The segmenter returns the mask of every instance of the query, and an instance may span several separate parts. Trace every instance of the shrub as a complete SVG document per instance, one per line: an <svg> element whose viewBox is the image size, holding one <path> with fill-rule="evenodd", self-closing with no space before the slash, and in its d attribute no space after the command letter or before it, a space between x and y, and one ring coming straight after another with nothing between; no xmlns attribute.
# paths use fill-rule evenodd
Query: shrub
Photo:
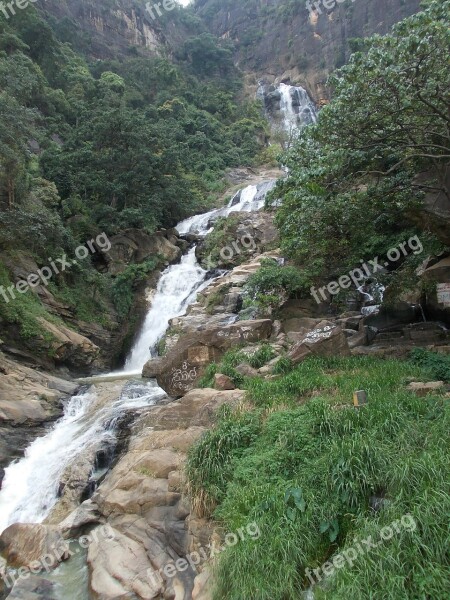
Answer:
<svg viewBox="0 0 450 600"><path fill-rule="evenodd" d="M450 356L438 353L432 352L423 348L416 348L411 352L410 359L416 364L424 368L429 373L430 377L447 382L450 382Z"/></svg>
<svg viewBox="0 0 450 600"><path fill-rule="evenodd" d="M271 313L272 310L284 303L287 299L305 294L310 286L310 282L306 273L295 267L289 266L280 266L275 259L264 259L259 270L250 276L244 288L245 292L247 296L246 301L246 306L256 305L261 313Z"/></svg>

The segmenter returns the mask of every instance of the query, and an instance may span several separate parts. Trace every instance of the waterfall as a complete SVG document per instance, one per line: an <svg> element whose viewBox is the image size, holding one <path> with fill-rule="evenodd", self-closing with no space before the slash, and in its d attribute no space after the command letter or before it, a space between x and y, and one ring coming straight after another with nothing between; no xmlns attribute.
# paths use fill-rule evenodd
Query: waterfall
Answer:
<svg viewBox="0 0 450 600"><path fill-rule="evenodd" d="M308 94L304 88L300 87L295 87L282 83L278 86L281 96L280 108L283 116L283 128L288 134L305 126L316 122L317 118L316 110Z"/></svg>
<svg viewBox="0 0 450 600"><path fill-rule="evenodd" d="M167 268L163 273L158 284L155 296L152 302L140 334L126 362L124 374L129 373L133 374L142 372L142 368L148 360L157 356L156 349L157 343L164 335L172 318L183 315L190 304L194 302L198 293L210 282L205 281L207 272L196 262L195 247L182 257L181 263ZM215 210L189 218L178 224L176 228L181 235L195 233L203 238L213 229L213 222L220 217L225 217L236 211L249 212L258 210L263 207L268 191L275 186L276 181L268 181L258 185L251 185L244 188L234 195L227 207Z"/></svg>
<svg viewBox="0 0 450 600"><path fill-rule="evenodd" d="M141 373L143 367L148 360L157 356L156 345L165 333L169 325L169 320L185 313L188 306L195 301L197 294L205 280L206 272L201 268L196 259L195 247L183 256L180 264L170 266L162 275L159 281L156 293L139 336L126 362L125 372L136 373Z"/></svg>
<svg viewBox="0 0 450 600"><path fill-rule="evenodd" d="M117 420L130 410L150 406L166 395L154 382L147 382L137 395L135 390L126 388L114 403L99 404L95 386L72 397L65 406L64 415L51 429L48 434L35 440L26 450L24 458L11 464L6 470L0 494L0 533L9 525L16 522L35 523L41 522L47 517L58 500L59 484L64 471L73 461L75 457L92 448L94 453L106 445L115 443Z"/></svg>
<svg viewBox="0 0 450 600"><path fill-rule="evenodd" d="M122 372L106 375L105 379L112 376L132 377L114 402L102 399L98 389L93 385L70 399L66 404L63 417L51 427L46 435L35 440L27 449L23 458L14 462L6 469L0 493L0 533L9 525L16 522L38 523L44 521L58 501L60 481L65 470L73 464L77 457L91 450L94 454L106 446L115 444L119 420L129 411L152 406L166 395L154 380L138 381L132 379L134 375L140 374L145 363L156 354L156 345L168 328L169 320L183 314L191 303L195 302L197 293L207 286L206 273L197 262L194 247L183 256L179 264L170 266L163 272L143 326L132 349ZM227 207L189 218L176 226L180 233L196 232L200 236L205 236L210 230L214 221L235 211L250 211L262 208L267 192L275 186L275 181L270 180L260 184L247 186L234 195ZM114 380L107 385L117 385Z"/></svg>
<svg viewBox="0 0 450 600"><path fill-rule="evenodd" d="M317 111L315 106L305 89L300 86L294 86L283 83L278 84L277 86L269 86L261 80L257 94L258 98L263 101L268 119L271 123L274 131L284 135L284 137L288 136L289 140L298 136L304 127L317 122Z"/></svg>
<svg viewBox="0 0 450 600"><path fill-rule="evenodd" d="M195 233L202 237L208 234L213 228L214 221L221 217L226 217L235 212L251 212L259 210L263 207L267 193L276 186L276 180L269 180L256 185L250 185L238 191L232 198L226 207L213 210L207 213L189 218L179 223L176 228L181 235L185 235L191 233Z"/></svg>

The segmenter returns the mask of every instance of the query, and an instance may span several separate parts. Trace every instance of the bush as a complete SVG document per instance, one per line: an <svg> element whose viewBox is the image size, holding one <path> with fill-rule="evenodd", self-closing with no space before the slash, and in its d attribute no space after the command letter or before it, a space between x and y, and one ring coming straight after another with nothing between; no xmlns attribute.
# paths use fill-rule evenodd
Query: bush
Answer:
<svg viewBox="0 0 450 600"><path fill-rule="evenodd" d="M410 359L416 364L424 368L432 379L441 380L446 382L450 382L450 356L438 353L432 352L423 348L416 348L411 352Z"/></svg>
<svg viewBox="0 0 450 600"><path fill-rule="evenodd" d="M275 259L264 259L259 270L250 276L244 288L247 297L245 303L247 306L256 305L262 314L269 314L277 307L281 305L290 298L300 296L307 293L310 287L310 281L306 273L295 267L291 266L280 266Z"/></svg>

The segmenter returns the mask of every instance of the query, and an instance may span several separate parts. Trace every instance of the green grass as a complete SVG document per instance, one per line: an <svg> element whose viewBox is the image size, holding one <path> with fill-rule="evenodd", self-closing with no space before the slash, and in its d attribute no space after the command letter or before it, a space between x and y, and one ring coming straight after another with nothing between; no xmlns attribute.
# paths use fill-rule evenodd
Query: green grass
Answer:
<svg viewBox="0 0 450 600"><path fill-rule="evenodd" d="M215 363L211 363L207 368L203 376L200 380L198 385L203 388L210 387L214 387L214 377L217 373L221 373L231 378L236 387L246 387L247 378L242 375L234 368L243 362L256 369L260 368L269 362L276 354L268 343L264 343L252 353L248 353L238 349L232 349L225 354L219 364Z"/></svg>
<svg viewBox="0 0 450 600"><path fill-rule="evenodd" d="M248 539L225 551L216 565L215 600L298 600L309 585L304 569L319 567L332 556L370 535L379 541L381 528L410 513L418 526L415 531L403 529L390 540L359 556L352 566L347 565L315 590L318 599L351 600L443 600L448 597L449 584L447 515L450 508L448 477L450 463L448 449L449 405L441 394L420 399L406 390L405 381L410 377L426 379L426 371L412 363L361 357L344 359L309 359L276 381L249 380L247 396L252 408L225 411L215 429L207 433L190 452L187 468L188 489L203 514L213 516L226 531L233 532L254 520L262 531L257 541ZM352 394L357 388L368 391L369 404L357 410L352 405ZM370 500L373 495L385 498L384 508L376 513L371 509Z"/></svg>
<svg viewBox="0 0 450 600"><path fill-rule="evenodd" d="M430 351L423 348L416 348L411 353L411 360L416 364L424 368L429 376L434 379L450 382L450 356L443 354Z"/></svg>

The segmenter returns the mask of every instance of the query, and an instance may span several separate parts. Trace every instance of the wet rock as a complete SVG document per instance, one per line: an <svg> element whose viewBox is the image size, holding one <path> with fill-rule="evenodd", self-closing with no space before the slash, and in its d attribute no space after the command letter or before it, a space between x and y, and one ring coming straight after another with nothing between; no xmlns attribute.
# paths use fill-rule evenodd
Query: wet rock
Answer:
<svg viewBox="0 0 450 600"><path fill-rule="evenodd" d="M80 536L86 527L95 524L103 523L104 521L98 510L97 505L91 500L86 500L65 519L59 524L58 528L65 539L68 539Z"/></svg>
<svg viewBox="0 0 450 600"><path fill-rule="evenodd" d="M44 569L43 558L48 557L48 567L53 568L69 557L67 551L65 542L57 528L39 524L26 524L18 523L10 526L4 531L0 537L0 552L10 566L18 568L23 567L33 568L36 571Z"/></svg>
<svg viewBox="0 0 450 600"><path fill-rule="evenodd" d="M219 373L215 375L214 382L214 387L218 390L234 390L236 386L234 384L231 378L223 374Z"/></svg>
<svg viewBox="0 0 450 600"><path fill-rule="evenodd" d="M53 375L30 368L19 363L0 352L0 468L5 467L14 459L22 456L24 450L34 438L43 433L45 424L58 418L62 413L61 399L67 394L74 394L80 385L76 383L58 378ZM0 473L0 483L2 478Z"/></svg>
<svg viewBox="0 0 450 600"><path fill-rule="evenodd" d="M57 600L56 588L55 584L47 579L35 575L31 575L27 578L17 580L11 592L8 596L8 600Z"/></svg>

